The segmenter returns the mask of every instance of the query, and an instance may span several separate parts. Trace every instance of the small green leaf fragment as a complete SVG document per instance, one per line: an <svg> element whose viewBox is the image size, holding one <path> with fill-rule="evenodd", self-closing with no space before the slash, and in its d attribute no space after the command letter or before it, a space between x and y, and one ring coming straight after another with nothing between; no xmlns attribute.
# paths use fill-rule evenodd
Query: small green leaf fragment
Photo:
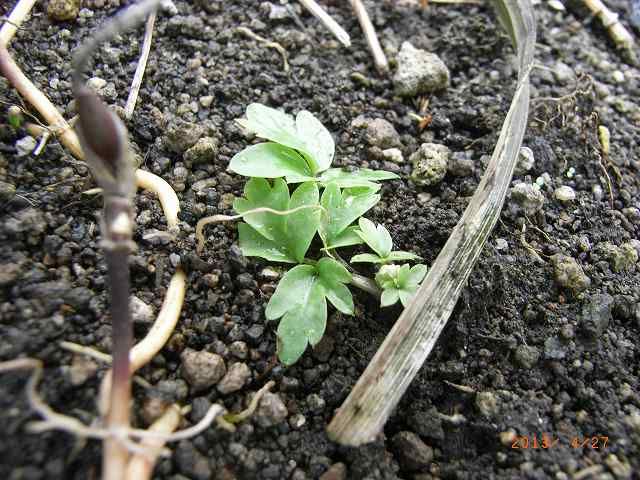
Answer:
<svg viewBox="0 0 640 480"><path fill-rule="evenodd" d="M400 300L403 306L406 307L410 301L411 301L417 290L417 286L413 286L415 287L408 287L398 290L399 294Z"/></svg>
<svg viewBox="0 0 640 480"><path fill-rule="evenodd" d="M363 254L357 254L351 258L350 263L372 263L376 264L380 263L384 263L384 259L381 259L378 255L374 254L365 253Z"/></svg>
<svg viewBox="0 0 640 480"><path fill-rule="evenodd" d="M297 132L299 137L305 145L304 152L308 157L307 159L312 167L315 174L329 168L333 160L335 149L335 143L330 133L314 115L307 111L300 111L296 117L296 124Z"/></svg>
<svg viewBox="0 0 640 480"><path fill-rule="evenodd" d="M363 243L363 240L356 234L357 226L350 226L337 236L331 239L331 244L326 247L327 250L343 247L361 244Z"/></svg>
<svg viewBox="0 0 640 480"><path fill-rule="evenodd" d="M386 260L391 262L395 261L414 260L418 260L422 258L414 253L403 251L392 251L386 259Z"/></svg>
<svg viewBox="0 0 640 480"><path fill-rule="evenodd" d="M396 303L400 298L399 290L395 288L387 288L389 289L384 289L381 295L381 307L385 307L390 306Z"/></svg>
<svg viewBox="0 0 640 480"><path fill-rule="evenodd" d="M374 186L376 181L400 178L395 174L390 172L367 169L358 169L353 171L349 171L342 168L332 168L322 173L319 178L320 182L327 184L333 181L337 185L342 188L361 186Z"/></svg>
<svg viewBox="0 0 640 480"><path fill-rule="evenodd" d="M289 176L310 176L311 172L304 158L297 152L293 149L286 146L271 142L267 142L250 146L241 151L232 158L230 163L228 169L238 174L251 177L274 178Z"/></svg>
<svg viewBox="0 0 640 480"><path fill-rule="evenodd" d="M408 285L418 285L422 282L426 275L428 271L428 266L421 264L417 264L411 268L408 280Z"/></svg>
<svg viewBox="0 0 640 480"><path fill-rule="evenodd" d="M379 201L380 195L376 194L374 188L357 188L341 190L335 183L331 183L326 186L321 199L321 203L324 208L326 213L322 215L322 222L320 228L320 234L326 245L333 245L337 237L343 232L357 219L365 213Z"/></svg>
<svg viewBox="0 0 640 480"><path fill-rule="evenodd" d="M324 293L326 297L337 309L343 313L352 315L354 312L354 306L352 294L345 284L351 281L352 277L351 273L342 265L336 261L330 258L322 258L316 266L320 281L324 288Z"/></svg>
<svg viewBox="0 0 640 480"><path fill-rule="evenodd" d="M318 273L321 278L332 279L338 282L345 283L349 283L352 279L351 273L341 264L334 259L325 257L319 260L316 267Z"/></svg>
<svg viewBox="0 0 640 480"><path fill-rule="evenodd" d="M282 245L266 238L246 223L238 223L239 239L239 244L242 251L245 256L257 256L271 261L289 263L297 263L296 261Z"/></svg>
<svg viewBox="0 0 640 480"><path fill-rule="evenodd" d="M392 247L392 239L387 229L383 225L379 224L377 226L371 221L365 218L360 218L359 223L360 231L358 233L371 249L375 251L382 259L386 259L390 254Z"/></svg>

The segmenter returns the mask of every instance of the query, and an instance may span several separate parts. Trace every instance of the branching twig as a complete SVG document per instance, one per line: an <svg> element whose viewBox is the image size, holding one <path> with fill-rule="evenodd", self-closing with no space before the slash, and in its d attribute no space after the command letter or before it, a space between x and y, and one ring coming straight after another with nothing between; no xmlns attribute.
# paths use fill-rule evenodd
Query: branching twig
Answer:
<svg viewBox="0 0 640 480"><path fill-rule="evenodd" d="M154 26L157 14L154 10L149 16L146 23L144 39L138 64L135 72L130 91L124 110L126 119L131 120L143 78L150 51Z"/></svg>
<svg viewBox="0 0 640 480"><path fill-rule="evenodd" d="M378 72L383 75L389 73L389 65L385 54L382 49L373 25L361 0L350 0L352 7L355 12L365 36L369 49L374 59L374 63Z"/></svg>
<svg viewBox="0 0 640 480"><path fill-rule="evenodd" d="M290 69L288 61L288 56L287 52L284 47L278 43L267 39L258 35L246 27L237 27L236 31L256 41L265 45L266 47L275 49L282 56L283 62L283 68L285 72L289 72Z"/></svg>
<svg viewBox="0 0 640 480"><path fill-rule="evenodd" d="M327 27L334 36L346 47L350 47L351 43L349 35L332 17L328 15L324 9L314 0L299 0L300 3L306 8Z"/></svg>

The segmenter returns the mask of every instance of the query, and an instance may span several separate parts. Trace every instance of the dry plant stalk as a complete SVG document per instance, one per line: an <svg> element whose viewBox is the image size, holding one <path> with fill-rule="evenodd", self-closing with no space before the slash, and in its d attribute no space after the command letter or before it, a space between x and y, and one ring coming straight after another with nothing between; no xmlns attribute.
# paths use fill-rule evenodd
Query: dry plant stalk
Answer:
<svg viewBox="0 0 640 480"><path fill-rule="evenodd" d="M586 6L603 24L617 48L622 49L627 56L631 59L632 63L636 63L637 59L634 49L634 39L630 32L626 29L618 19L618 15L612 11L600 0L583 0Z"/></svg>
<svg viewBox="0 0 640 480"><path fill-rule="evenodd" d="M379 74L384 75L389 72L389 65L385 54L382 49L373 25L361 0L350 0L353 9L359 21L369 48L374 60L374 63Z"/></svg>
<svg viewBox="0 0 640 480"><path fill-rule="evenodd" d="M418 291L404 311L328 427L329 437L341 444L357 446L374 440L434 346L457 302L460 293L499 215L511 179L526 126L529 101L529 77L532 66L535 41L535 24L530 0L495 0L498 13L517 50L519 63L519 75L517 88L491 159L473 198L430 270Z"/></svg>
<svg viewBox="0 0 640 480"><path fill-rule="evenodd" d="M36 0L19 0L12 11L9 17L5 21L0 30L0 45L6 47L9 43L24 20L35 4Z"/></svg>
<svg viewBox="0 0 640 480"><path fill-rule="evenodd" d="M157 14L156 12L152 12L148 18L145 27L145 33L141 52L138 64L135 72L130 91L124 110L126 119L129 120L132 118L138 96L140 90L150 51L154 26Z"/></svg>
<svg viewBox="0 0 640 480"><path fill-rule="evenodd" d="M299 0L300 3L325 25L330 32L346 47L350 47L351 43L349 34L314 0Z"/></svg>

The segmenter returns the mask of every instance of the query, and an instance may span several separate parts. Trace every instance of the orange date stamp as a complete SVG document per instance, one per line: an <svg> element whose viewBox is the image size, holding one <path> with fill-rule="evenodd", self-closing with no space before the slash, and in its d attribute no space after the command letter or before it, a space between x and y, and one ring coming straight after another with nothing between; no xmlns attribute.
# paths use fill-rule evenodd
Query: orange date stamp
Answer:
<svg viewBox="0 0 640 480"><path fill-rule="evenodd" d="M582 436L577 436L571 437L563 441L559 437L546 433L541 434L513 435L511 442L511 449L548 449L553 448L560 444L568 444L570 448L579 449L606 449L609 443L609 437L604 435Z"/></svg>

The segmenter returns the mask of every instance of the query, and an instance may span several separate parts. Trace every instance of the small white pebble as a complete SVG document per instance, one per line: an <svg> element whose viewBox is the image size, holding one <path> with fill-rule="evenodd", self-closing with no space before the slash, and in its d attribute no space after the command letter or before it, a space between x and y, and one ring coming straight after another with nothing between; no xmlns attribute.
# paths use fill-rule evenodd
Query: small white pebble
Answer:
<svg viewBox="0 0 640 480"><path fill-rule="evenodd" d="M557 0L550 0L548 3L549 7L557 11L565 11L566 9L564 5L561 1Z"/></svg>
<svg viewBox="0 0 640 480"><path fill-rule="evenodd" d="M556 199L562 202L567 202L575 200L576 196L575 192L572 187L566 186L561 186L554 191L554 195Z"/></svg>
<svg viewBox="0 0 640 480"><path fill-rule="evenodd" d="M625 77L623 72L619 70L615 70L612 74L612 78L615 83L621 84L625 82Z"/></svg>

